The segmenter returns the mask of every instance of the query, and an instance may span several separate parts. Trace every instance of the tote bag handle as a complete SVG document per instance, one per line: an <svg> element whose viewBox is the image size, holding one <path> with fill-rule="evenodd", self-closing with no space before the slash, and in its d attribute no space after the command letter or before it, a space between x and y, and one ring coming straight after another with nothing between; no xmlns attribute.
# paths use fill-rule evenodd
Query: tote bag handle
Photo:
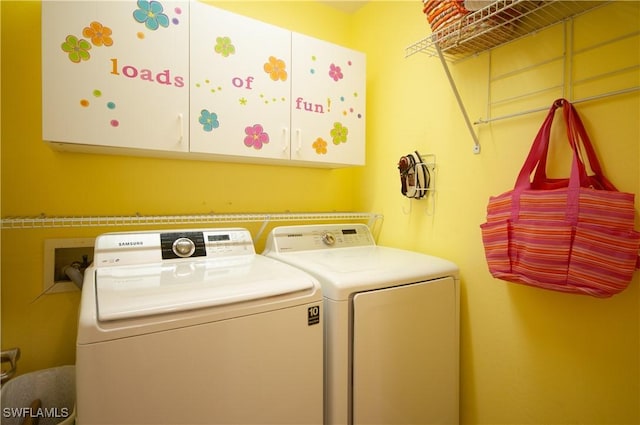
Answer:
<svg viewBox="0 0 640 425"><path fill-rule="evenodd" d="M549 179L546 174L547 163L549 147L549 141L547 138L544 149L539 158L533 179L531 189L552 189L568 187L568 179ZM580 168L581 185L585 187L590 186L589 178L584 165L584 161L581 156L580 146L575 143L580 141L575 137L575 133L572 128L571 119L568 114L572 105L564 99L559 99L553 104L557 107L563 107L563 115L570 146L572 150L577 149L580 160L578 164Z"/></svg>
<svg viewBox="0 0 640 425"><path fill-rule="evenodd" d="M604 190L617 191L616 187L604 176L594 148L577 111L573 105L564 99L559 99L553 104L563 107L564 117L569 137L569 141L572 149L576 149L580 160L578 164L580 171L581 186ZM546 173L546 167L548 156L548 142L542 154L536 169L531 188L536 189L553 189L567 187L568 183L568 179L548 179ZM584 158L582 157L583 149L586 154L588 163L593 175L589 176L586 171Z"/></svg>
<svg viewBox="0 0 640 425"><path fill-rule="evenodd" d="M544 169L548 152L551 129L556 110L560 107L564 107L564 117L567 127L567 135L572 151L572 161L570 177L567 185L567 220L572 223L577 223L579 190L581 185L587 184L588 180L584 164L580 158L580 149L579 140L575 137L578 130L573 126L574 117L572 105L565 98L554 101L544 122L535 138L529 153L517 178L512 194L511 219L515 220L519 217L520 203L520 197L523 191L532 189L531 175L535 169L539 175L546 177Z"/></svg>
<svg viewBox="0 0 640 425"><path fill-rule="evenodd" d="M597 189L613 191L618 191L618 189L605 177L591 141L584 127L584 125L577 111L573 105L567 102L567 107L564 108L565 115L569 115L566 120L569 125L568 131L573 132L573 139L578 141L578 145L583 147L587 155L589 165L594 174L593 176L588 178L588 185Z"/></svg>
<svg viewBox="0 0 640 425"><path fill-rule="evenodd" d="M535 169L538 179L546 179L546 162L550 140L551 130L556 110L570 103L564 99L559 99L554 101L531 147L528 155L517 178L514 190L532 189L531 175ZM567 135L571 147L574 152L576 151L575 147L576 143L574 136L568 121L570 116L565 113L564 117L567 122ZM578 165L581 166L581 171L585 171L581 160Z"/></svg>

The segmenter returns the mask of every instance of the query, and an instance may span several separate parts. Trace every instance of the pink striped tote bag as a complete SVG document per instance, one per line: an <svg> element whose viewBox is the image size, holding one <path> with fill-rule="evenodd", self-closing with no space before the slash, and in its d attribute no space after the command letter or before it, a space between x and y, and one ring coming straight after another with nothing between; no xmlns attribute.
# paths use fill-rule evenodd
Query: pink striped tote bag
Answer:
<svg viewBox="0 0 640 425"><path fill-rule="evenodd" d="M609 297L626 289L639 262L640 234L634 228L634 194L620 192L604 177L593 146L573 105L564 99L555 101L538 133L512 190L489 199L486 222L481 225L482 239L489 271L496 278L511 282L557 291L603 297ZM548 179L545 170L553 119L558 108L562 108L572 155L571 173L569 179ZM587 175L585 160L593 174Z"/></svg>

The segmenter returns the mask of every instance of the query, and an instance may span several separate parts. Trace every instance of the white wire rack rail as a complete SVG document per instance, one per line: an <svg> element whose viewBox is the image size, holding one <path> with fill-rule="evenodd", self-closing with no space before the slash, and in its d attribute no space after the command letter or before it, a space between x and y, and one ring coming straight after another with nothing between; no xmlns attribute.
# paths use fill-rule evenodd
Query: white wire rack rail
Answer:
<svg viewBox="0 0 640 425"><path fill-rule="evenodd" d="M214 213L185 215L148 215L116 216L48 216L43 214L35 217L8 217L2 218L2 229L33 229L56 228L107 227L136 226L194 225L202 224L239 223L263 223L263 228L270 222L323 221L366 221L370 227L383 218L380 214L364 212L318 212L304 213L284 212L282 213L246 213L218 214Z"/></svg>
<svg viewBox="0 0 640 425"><path fill-rule="evenodd" d="M447 26L408 46L405 50L405 57L418 53L424 53L433 56L439 55L438 49L448 60L455 61L460 60L472 55L478 54L501 45L532 34L540 30L604 4L609 1L531 0L497 0L478 10L468 14L453 25Z"/></svg>

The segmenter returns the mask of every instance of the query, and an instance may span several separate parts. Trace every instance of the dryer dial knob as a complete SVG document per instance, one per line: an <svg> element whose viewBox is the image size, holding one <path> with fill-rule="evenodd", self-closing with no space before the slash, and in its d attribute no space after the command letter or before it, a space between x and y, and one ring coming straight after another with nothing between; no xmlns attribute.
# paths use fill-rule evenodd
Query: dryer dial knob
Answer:
<svg viewBox="0 0 640 425"><path fill-rule="evenodd" d="M332 233L328 232L327 232L322 235L322 240L324 244L328 246L332 246L334 245L336 241L335 237Z"/></svg>
<svg viewBox="0 0 640 425"><path fill-rule="evenodd" d="M182 237L177 239L173 242L172 249L175 254L179 257L185 258L191 256L195 251L195 246L194 242L190 239L185 237Z"/></svg>

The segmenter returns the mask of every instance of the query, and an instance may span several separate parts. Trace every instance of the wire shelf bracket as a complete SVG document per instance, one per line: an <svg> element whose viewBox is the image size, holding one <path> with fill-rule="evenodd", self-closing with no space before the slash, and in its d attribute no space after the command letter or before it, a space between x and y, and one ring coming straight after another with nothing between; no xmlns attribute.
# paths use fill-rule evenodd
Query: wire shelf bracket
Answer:
<svg viewBox="0 0 640 425"><path fill-rule="evenodd" d="M405 58L420 53L439 57L445 73L474 144L473 154L480 154L480 142L474 125L484 124L499 120L545 110L547 106L492 118L489 112L493 104L489 101L487 118L481 118L474 122L471 121L463 100L449 67L449 63L455 63L485 52L489 52L489 65L491 61L491 53L493 49L523 38L536 34L542 30L558 24L563 24L566 39L568 25L573 32L573 22L576 17L611 3L613 0L591 1L568 1L496 0L488 5L463 17L459 22L441 29L405 48ZM572 66L575 52L571 43L560 58L552 59L563 61L563 74L569 74L569 81L563 81L562 86L543 89L550 91L561 91L563 97L574 103L585 102L633 92L640 90L638 85L574 99L574 87L583 82L573 78L571 72L566 72L566 66ZM613 73L636 72L640 67L636 65L630 70L615 70ZM638 37L638 31L622 37ZM618 40L610 40L601 44L613 44ZM489 72L489 89L491 82L491 66ZM593 78L607 78L607 74ZM517 97L525 97L532 94L528 93ZM542 66L544 62L532 66Z"/></svg>

